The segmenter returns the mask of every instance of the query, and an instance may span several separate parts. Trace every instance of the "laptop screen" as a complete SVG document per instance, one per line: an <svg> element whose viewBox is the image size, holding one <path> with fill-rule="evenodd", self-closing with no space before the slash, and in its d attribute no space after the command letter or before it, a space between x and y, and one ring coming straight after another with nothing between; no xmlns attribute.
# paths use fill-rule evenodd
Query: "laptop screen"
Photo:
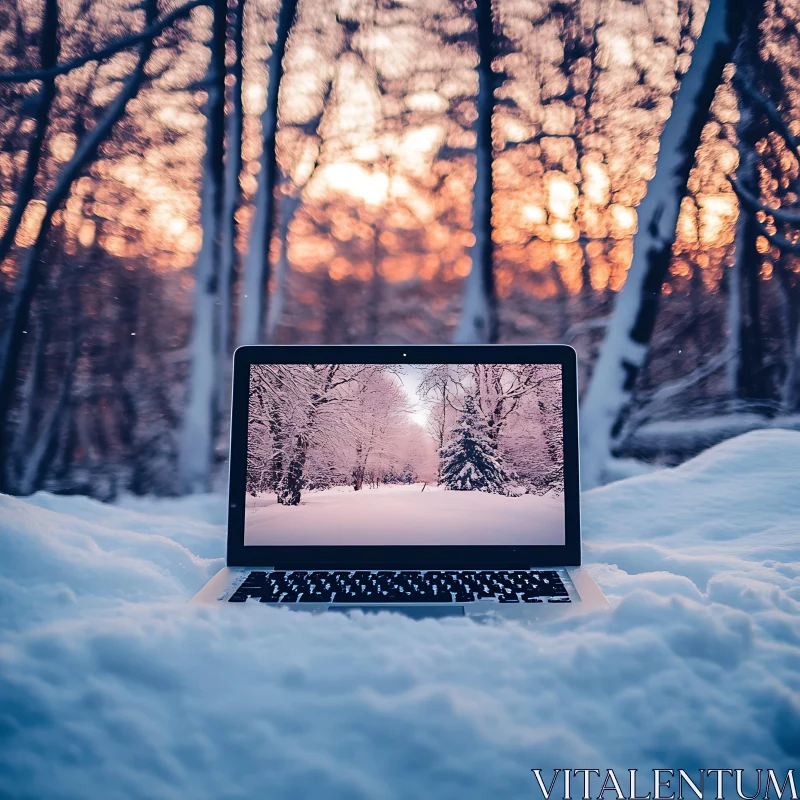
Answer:
<svg viewBox="0 0 800 800"><path fill-rule="evenodd" d="M551 364L249 364L249 378L244 545L249 546L388 545L565 545L565 522L562 396L562 366Z"/></svg>

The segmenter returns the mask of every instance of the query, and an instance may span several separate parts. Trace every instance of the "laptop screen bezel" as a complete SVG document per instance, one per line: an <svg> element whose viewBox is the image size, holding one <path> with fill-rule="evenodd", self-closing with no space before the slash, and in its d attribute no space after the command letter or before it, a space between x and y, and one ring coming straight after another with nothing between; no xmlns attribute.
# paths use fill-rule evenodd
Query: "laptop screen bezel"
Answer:
<svg viewBox="0 0 800 800"><path fill-rule="evenodd" d="M234 356L229 482L227 562L230 567L264 567L301 569L501 569L564 566L579 566L581 562L579 466L578 447L577 358L574 350L566 345L337 345L316 346L296 345L257 345L238 348ZM358 364L559 364L562 368L564 464L565 540L564 545L348 545L248 546L244 544L250 366L254 364L332 364Z"/></svg>

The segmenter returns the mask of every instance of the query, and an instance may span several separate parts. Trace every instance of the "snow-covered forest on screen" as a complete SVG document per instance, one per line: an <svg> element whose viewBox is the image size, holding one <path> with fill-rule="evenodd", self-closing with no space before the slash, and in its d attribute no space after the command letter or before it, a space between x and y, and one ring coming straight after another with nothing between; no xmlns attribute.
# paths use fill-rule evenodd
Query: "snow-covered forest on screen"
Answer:
<svg viewBox="0 0 800 800"><path fill-rule="evenodd" d="M390 365L332 364L324 365L252 365L249 400L246 539L248 543L303 544L334 540L338 543L384 542L430 544L458 541L476 543L521 543L558 544L564 537L561 371L558 365Z"/></svg>

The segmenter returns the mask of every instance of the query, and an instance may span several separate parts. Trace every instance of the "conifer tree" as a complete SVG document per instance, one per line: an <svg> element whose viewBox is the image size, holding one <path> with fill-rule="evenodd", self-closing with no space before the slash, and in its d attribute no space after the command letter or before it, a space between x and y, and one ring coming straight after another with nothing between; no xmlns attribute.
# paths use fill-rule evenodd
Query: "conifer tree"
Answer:
<svg viewBox="0 0 800 800"><path fill-rule="evenodd" d="M507 488L510 478L496 449L494 442L489 438L487 425L470 394L464 398L464 405L457 422L452 431L447 445L440 450L441 466L441 475L440 482L446 489L467 491L476 490L492 493L507 494Z"/></svg>

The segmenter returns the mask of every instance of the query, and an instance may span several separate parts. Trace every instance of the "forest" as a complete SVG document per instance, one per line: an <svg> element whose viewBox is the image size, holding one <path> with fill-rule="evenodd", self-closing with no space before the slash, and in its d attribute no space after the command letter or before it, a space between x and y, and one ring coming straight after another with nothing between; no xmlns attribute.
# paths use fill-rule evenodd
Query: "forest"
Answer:
<svg viewBox="0 0 800 800"><path fill-rule="evenodd" d="M351 537L395 536L404 543L413 531L427 544L433 527L442 544L451 536L486 544L493 530L516 541L532 543L525 537L548 536L548 544L563 539L563 451L561 367L556 365L479 364L467 365L367 365L359 364L295 365L251 365L248 426L246 541L276 541L276 535L291 544L306 543L315 536Z"/></svg>
<svg viewBox="0 0 800 800"><path fill-rule="evenodd" d="M143 1L135 5L97 0L4 0L0 5L0 491L26 495L41 489L112 499L126 493L172 495L220 490L226 473L231 356L236 345L258 343L570 342L581 364L582 480L588 488L654 464L676 464L726 437L757 427L800 427L800 158L798 0L239 0ZM382 472L380 480L438 478L436 448L417 464L410 452ZM352 481L352 464L317 464L311 448L306 481Z"/></svg>

